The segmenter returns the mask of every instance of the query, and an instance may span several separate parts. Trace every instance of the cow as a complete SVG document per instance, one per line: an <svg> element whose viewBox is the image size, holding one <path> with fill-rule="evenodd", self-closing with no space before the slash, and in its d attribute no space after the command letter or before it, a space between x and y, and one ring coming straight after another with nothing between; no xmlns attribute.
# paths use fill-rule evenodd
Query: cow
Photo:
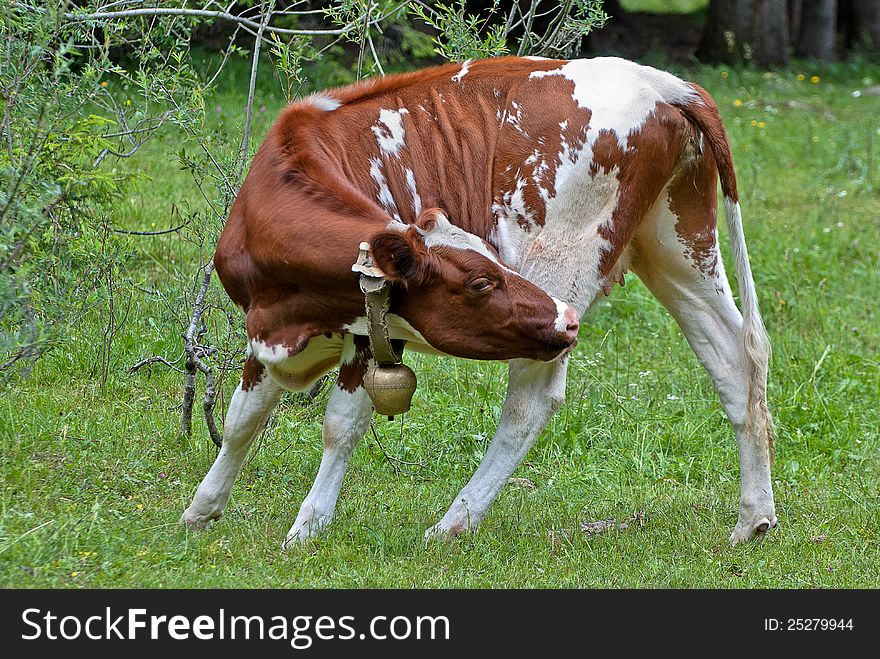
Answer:
<svg viewBox="0 0 880 659"><path fill-rule="evenodd" d="M496 433L475 473L425 538L452 536L477 529L493 501L565 398L567 361L583 314L632 270L674 317L715 386L738 441L741 477L739 516L730 538L732 545L762 535L777 524L770 474L774 433L765 397L770 344L760 313L745 241L731 151L716 103L705 89L665 72L618 58L555 60L532 57L502 57L442 66L374 79L312 95L285 108L257 151L214 253L216 269L225 290L246 315L248 345L241 380L227 410L223 446L181 521L201 529L221 515L248 449L284 389L305 390L330 369L339 368L323 421L324 450L317 476L283 544L286 548L319 533L331 520L351 452L368 429L373 408L362 379L373 358L358 275L352 271L362 241L391 292L387 331L398 347L465 358L508 361L508 388ZM721 258L716 222L718 180L721 185L742 311L736 306Z"/></svg>

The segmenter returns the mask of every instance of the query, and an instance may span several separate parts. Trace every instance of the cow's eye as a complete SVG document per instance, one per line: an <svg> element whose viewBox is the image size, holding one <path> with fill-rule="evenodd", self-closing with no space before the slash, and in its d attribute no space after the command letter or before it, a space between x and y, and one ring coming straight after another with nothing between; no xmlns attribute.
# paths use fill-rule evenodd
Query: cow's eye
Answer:
<svg viewBox="0 0 880 659"><path fill-rule="evenodd" d="M490 279L484 278L479 278L472 281L468 284L468 288L471 293L478 295L486 294L494 288L495 284Z"/></svg>

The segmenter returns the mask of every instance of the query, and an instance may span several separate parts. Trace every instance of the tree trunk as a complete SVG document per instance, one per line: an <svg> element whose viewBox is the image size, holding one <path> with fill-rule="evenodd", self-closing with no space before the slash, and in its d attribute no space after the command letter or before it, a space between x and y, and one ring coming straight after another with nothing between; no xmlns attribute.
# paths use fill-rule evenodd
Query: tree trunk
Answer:
<svg viewBox="0 0 880 659"><path fill-rule="evenodd" d="M697 57L706 61L733 63L744 60L751 61L760 66L787 65L789 40L787 0L710 0L706 26L701 44L697 52Z"/></svg>
<svg viewBox="0 0 880 659"><path fill-rule="evenodd" d="M749 17L752 0L710 0L707 16L706 24L700 45L695 55L703 61L718 62L730 64L742 60L745 55L743 48L745 42L743 36L749 32Z"/></svg>
<svg viewBox="0 0 880 659"><path fill-rule="evenodd" d="M836 50L837 0L815 0L803 3L803 8L796 51L796 55L800 57L812 57L825 60L835 59Z"/></svg>
<svg viewBox="0 0 880 659"><path fill-rule="evenodd" d="M788 0L788 10L789 34L793 36L800 34L801 22L803 14L803 10L804 0Z"/></svg>
<svg viewBox="0 0 880 659"><path fill-rule="evenodd" d="M866 42L874 48L880 49L880 0L852 0L852 18L854 23L852 33L855 41L855 45Z"/></svg>
<svg viewBox="0 0 880 659"><path fill-rule="evenodd" d="M754 0L752 30L753 49L752 56L755 63L760 66L783 66L787 64L789 59L788 49L789 45L788 16L786 0Z"/></svg>

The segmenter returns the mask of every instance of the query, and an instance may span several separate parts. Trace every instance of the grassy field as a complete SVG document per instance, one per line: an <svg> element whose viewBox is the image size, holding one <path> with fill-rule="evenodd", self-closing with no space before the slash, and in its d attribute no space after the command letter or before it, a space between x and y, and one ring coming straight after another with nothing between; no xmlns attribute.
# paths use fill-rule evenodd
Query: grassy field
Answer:
<svg viewBox="0 0 880 659"><path fill-rule="evenodd" d="M131 239L132 309L113 345L111 375L103 387L95 375L97 325L71 326L66 343L38 363L28 377L0 388L0 586L40 587L880 587L880 330L877 289L880 201L877 190L880 135L880 67L856 63L816 68L805 63L775 74L702 67L678 72L710 89L718 101L734 146L750 251L765 319L774 345L770 395L778 432L774 481L780 525L765 541L729 549L726 540L738 516L738 462L733 434L710 384L671 318L634 277L585 320L570 370L567 401L496 503L476 535L425 547L421 533L438 519L474 470L490 441L504 395L505 365L408 356L421 380L412 411L393 422L375 419L375 430L389 454L418 466L391 466L371 435L355 452L334 521L327 534L304 548L283 554L280 544L313 480L321 454L320 428L326 389L315 400L286 396L244 468L225 516L205 534L193 535L176 522L216 453L201 422L189 440L178 433L182 375L159 367L128 374L127 368L149 354L176 355L181 350L176 311L162 303L162 289L193 275L200 256L176 235ZM113 218L119 227L169 226L171 207L199 208L197 189L173 157L179 141L170 133L124 165L146 172ZM211 101L211 127L237 135L247 86L241 67ZM283 103L275 81L268 74L258 88L255 145ZM627 525L590 535L580 525L612 518ZM225 401L236 383L224 381Z"/></svg>
<svg viewBox="0 0 880 659"><path fill-rule="evenodd" d="M665 13L675 14L695 12L708 8L708 0L621 0L620 4L625 11L632 12Z"/></svg>

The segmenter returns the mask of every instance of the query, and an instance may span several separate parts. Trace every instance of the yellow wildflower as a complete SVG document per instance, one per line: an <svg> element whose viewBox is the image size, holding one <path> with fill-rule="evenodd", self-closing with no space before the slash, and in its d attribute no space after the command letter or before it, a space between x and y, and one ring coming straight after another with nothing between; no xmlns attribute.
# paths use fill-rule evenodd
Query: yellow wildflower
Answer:
<svg viewBox="0 0 880 659"><path fill-rule="evenodd" d="M756 125L760 128L765 128L766 124L764 121L759 121Z"/></svg>
<svg viewBox="0 0 880 659"><path fill-rule="evenodd" d="M818 75L815 75L811 76L810 81L813 84L818 84L821 80L821 79Z"/></svg>
<svg viewBox="0 0 880 659"><path fill-rule="evenodd" d="M736 99L733 101L733 105L736 107L741 107L742 105L742 100L740 99Z"/></svg>
<svg viewBox="0 0 880 659"><path fill-rule="evenodd" d="M751 126L754 127L758 126L758 121L753 119L750 123Z"/></svg>
<svg viewBox="0 0 880 659"><path fill-rule="evenodd" d="M802 81L805 80L805 75L801 73L802 74L797 74L796 78L798 81Z"/></svg>
<svg viewBox="0 0 880 659"><path fill-rule="evenodd" d="M100 83L101 87L102 87L106 88L108 84L107 81L103 81Z"/></svg>
<svg viewBox="0 0 880 659"><path fill-rule="evenodd" d="M729 77L729 73L727 71L723 70L720 72L720 76L722 79L726 79Z"/></svg>

